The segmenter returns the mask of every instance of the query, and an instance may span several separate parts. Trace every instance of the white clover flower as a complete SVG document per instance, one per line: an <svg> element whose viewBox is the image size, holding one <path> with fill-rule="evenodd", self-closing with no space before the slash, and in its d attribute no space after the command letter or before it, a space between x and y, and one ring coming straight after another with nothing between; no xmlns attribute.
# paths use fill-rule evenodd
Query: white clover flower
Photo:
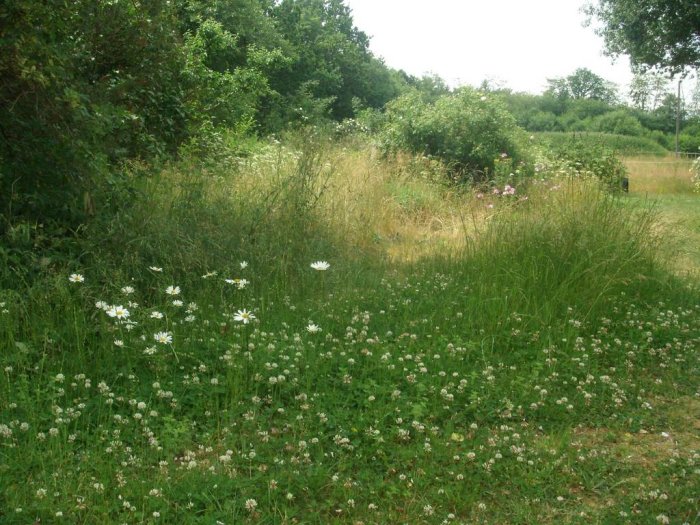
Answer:
<svg viewBox="0 0 700 525"><path fill-rule="evenodd" d="M150 266L149 265L149 269L152 271L157 272L161 272L163 271L162 267Z"/></svg>
<svg viewBox="0 0 700 525"><path fill-rule="evenodd" d="M75 283L83 283L85 280L83 274L73 273L68 278L70 282Z"/></svg>
<svg viewBox="0 0 700 525"><path fill-rule="evenodd" d="M179 295L181 291L179 286L177 286L171 285L166 288L165 293L169 295Z"/></svg>
<svg viewBox="0 0 700 525"><path fill-rule="evenodd" d="M182 300L173 300L172 303L173 306L180 307L184 304Z"/></svg>
<svg viewBox="0 0 700 525"><path fill-rule="evenodd" d="M315 270L320 271L324 271L329 269L330 268L330 264L328 262L324 261L317 261L312 263L311 263L310 267Z"/></svg>
<svg viewBox="0 0 700 525"><path fill-rule="evenodd" d="M245 507L250 513L254 512L258 505L256 500L254 499L247 499L245 502Z"/></svg>
<svg viewBox="0 0 700 525"><path fill-rule="evenodd" d="M151 311L150 317L156 319L162 319L164 316L164 314L158 311L153 311L152 313Z"/></svg>
<svg viewBox="0 0 700 525"><path fill-rule="evenodd" d="M114 345L118 347L123 347L124 345L124 344L123 340L117 340L119 339L115 340L114 341Z"/></svg>
<svg viewBox="0 0 700 525"><path fill-rule="evenodd" d="M239 264L241 269L246 269L248 266L249 265L247 261L241 261Z"/></svg>
<svg viewBox="0 0 700 525"><path fill-rule="evenodd" d="M254 314L245 309L239 310L234 314L234 320L246 324L255 319L256 318Z"/></svg>
<svg viewBox="0 0 700 525"><path fill-rule="evenodd" d="M133 294L135 291L135 289L131 286L125 286L121 288L121 292L127 295Z"/></svg>
<svg viewBox="0 0 700 525"><path fill-rule="evenodd" d="M309 323L306 327L307 332L311 333L309 334L314 334L320 332L322 329L317 325L313 323Z"/></svg>
<svg viewBox="0 0 700 525"><path fill-rule="evenodd" d="M172 343L173 337L172 339L172 334L169 332L158 332L154 334L154 340L158 343L164 344L168 344Z"/></svg>
<svg viewBox="0 0 700 525"><path fill-rule="evenodd" d="M111 307L104 301L99 300L95 302L95 307L98 309L105 310L105 311L109 309Z"/></svg>

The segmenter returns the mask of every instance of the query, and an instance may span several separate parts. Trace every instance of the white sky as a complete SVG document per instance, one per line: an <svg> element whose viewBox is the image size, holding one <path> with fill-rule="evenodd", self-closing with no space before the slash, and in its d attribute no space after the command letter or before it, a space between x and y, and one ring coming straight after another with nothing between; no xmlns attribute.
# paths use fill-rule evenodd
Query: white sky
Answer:
<svg viewBox="0 0 700 525"><path fill-rule="evenodd" d="M586 67L605 79L616 83L624 96L632 76L627 57L620 57L615 65L603 53L603 40L594 33L593 28L581 26L586 17L580 10L586 0L345 0L345 4L352 9L355 25L371 37L371 49L376 56L383 57L388 66L419 76L425 73L436 73L452 86L467 84L477 86L486 78L517 91L525 91L538 94L546 90L548 78L565 77L580 67Z"/></svg>

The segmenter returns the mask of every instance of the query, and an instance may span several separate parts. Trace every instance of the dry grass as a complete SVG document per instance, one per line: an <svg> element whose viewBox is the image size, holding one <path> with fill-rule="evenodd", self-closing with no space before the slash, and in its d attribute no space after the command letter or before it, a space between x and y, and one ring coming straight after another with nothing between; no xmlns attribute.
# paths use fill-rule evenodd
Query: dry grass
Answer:
<svg viewBox="0 0 700 525"><path fill-rule="evenodd" d="M629 157L622 160L629 171L630 185L630 193L638 195L688 194L693 192L690 169L692 161L687 159L678 159L673 156L660 158L645 156Z"/></svg>
<svg viewBox="0 0 700 525"><path fill-rule="evenodd" d="M321 208L324 216L344 239L362 250L378 248L392 260L414 260L440 252L444 254L457 252L464 248L466 236L473 229L473 223L483 221L486 213L476 211L478 207L470 193L459 192L439 182L447 177L440 166L433 161L404 157L385 159L365 151L338 150L332 153L333 174L321 200Z"/></svg>
<svg viewBox="0 0 700 525"><path fill-rule="evenodd" d="M630 196L637 198L649 198L655 202L660 212L661 218L658 227L667 241L666 246L668 265L680 276L700 276L700 196L693 191L690 168L693 161L670 156L660 159L645 157L631 157L623 160L629 171L630 185Z"/></svg>

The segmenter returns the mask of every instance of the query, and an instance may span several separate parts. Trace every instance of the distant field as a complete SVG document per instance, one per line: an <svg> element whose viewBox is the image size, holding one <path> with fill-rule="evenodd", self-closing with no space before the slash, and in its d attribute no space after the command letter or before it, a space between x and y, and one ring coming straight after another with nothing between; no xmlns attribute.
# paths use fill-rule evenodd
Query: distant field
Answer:
<svg viewBox="0 0 700 525"><path fill-rule="evenodd" d="M692 161L685 159L678 159L670 155L662 158L657 158L646 156L626 157L624 162L629 171L630 186L630 195L637 199L651 199L661 212L661 223L668 241L668 257L673 259L673 265L679 272L700 275L700 195L693 192L690 169Z"/></svg>
<svg viewBox="0 0 700 525"><path fill-rule="evenodd" d="M542 141L546 142L557 148L563 147L568 143L572 141L581 141L590 144L600 144L615 150L618 154L627 156L642 155L652 155L658 157L662 157L668 155L668 151L655 141L649 138L594 132L542 132L534 135Z"/></svg>

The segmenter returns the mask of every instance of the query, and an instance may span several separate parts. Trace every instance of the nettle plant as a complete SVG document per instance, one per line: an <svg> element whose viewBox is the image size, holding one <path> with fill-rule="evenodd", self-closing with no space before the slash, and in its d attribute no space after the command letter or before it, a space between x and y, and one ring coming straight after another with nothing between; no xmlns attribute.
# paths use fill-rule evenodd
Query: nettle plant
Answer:
<svg viewBox="0 0 700 525"><path fill-rule="evenodd" d="M433 103L426 102L418 92L406 94L387 105L386 123L381 135L384 149L388 152L404 150L441 159L449 168L454 180L481 182L492 180L496 174L499 159L506 158L522 170L532 164L527 151L525 133L517 125L514 118L496 96L467 87L463 87L453 93L440 97Z"/></svg>

